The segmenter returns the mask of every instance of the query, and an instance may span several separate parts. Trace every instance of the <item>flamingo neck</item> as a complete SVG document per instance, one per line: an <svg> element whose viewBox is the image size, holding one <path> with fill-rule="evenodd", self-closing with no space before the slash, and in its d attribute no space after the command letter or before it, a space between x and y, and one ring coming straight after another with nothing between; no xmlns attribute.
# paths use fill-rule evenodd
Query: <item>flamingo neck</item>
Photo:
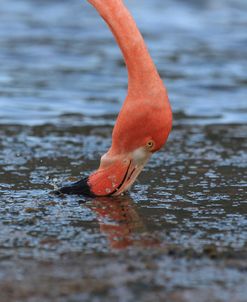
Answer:
<svg viewBox="0 0 247 302"><path fill-rule="evenodd" d="M147 91L149 95L153 91L161 88L163 91L164 87L154 64L148 51L142 36L132 16L124 5L122 0L88 0L96 9L108 25L112 32L122 52L127 67L129 83L128 84L128 95L143 95Z"/></svg>

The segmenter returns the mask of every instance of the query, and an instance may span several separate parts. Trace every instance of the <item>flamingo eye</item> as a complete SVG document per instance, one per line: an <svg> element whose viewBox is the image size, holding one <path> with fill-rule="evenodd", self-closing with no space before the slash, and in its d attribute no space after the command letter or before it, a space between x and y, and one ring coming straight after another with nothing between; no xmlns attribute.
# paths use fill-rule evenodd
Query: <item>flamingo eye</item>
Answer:
<svg viewBox="0 0 247 302"><path fill-rule="evenodd" d="M151 140L146 143L146 147L150 150L152 149L154 145L154 141Z"/></svg>

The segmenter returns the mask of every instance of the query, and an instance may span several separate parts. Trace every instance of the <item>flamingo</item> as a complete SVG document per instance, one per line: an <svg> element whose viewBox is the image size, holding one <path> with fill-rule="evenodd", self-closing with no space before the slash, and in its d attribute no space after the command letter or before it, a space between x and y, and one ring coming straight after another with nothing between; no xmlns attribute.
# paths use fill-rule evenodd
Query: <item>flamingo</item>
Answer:
<svg viewBox="0 0 247 302"><path fill-rule="evenodd" d="M149 53L142 36L132 16L124 4L123 0L87 0L98 12L108 25L114 36L116 41L120 48L124 58L128 73L128 87L127 96L117 118L112 134L112 144L108 151L101 158L99 168L87 177L81 180L59 189L57 193L93 196L116 196L126 192L130 188L153 153L159 150L166 142L172 127L172 112L166 89L161 79Z"/></svg>

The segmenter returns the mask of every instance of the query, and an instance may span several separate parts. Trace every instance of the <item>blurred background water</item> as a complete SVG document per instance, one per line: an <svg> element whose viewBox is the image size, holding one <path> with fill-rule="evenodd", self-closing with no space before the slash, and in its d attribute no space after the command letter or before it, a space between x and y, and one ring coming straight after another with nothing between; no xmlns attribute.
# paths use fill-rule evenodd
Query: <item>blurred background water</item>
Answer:
<svg viewBox="0 0 247 302"><path fill-rule="evenodd" d="M121 54L109 30L95 11L84 1L73 0L69 1L42 1L36 0L14 1L0 0L0 123L39 124L64 122L64 115L74 113L83 115L83 123L94 124L94 116L117 114L126 95L127 77ZM247 121L247 36L246 32L247 20L247 2L243 0L173 1L169 0L137 1L129 1L125 2L130 8L144 36L154 60L167 87L175 116L175 122L203 124L208 123L241 123Z"/></svg>

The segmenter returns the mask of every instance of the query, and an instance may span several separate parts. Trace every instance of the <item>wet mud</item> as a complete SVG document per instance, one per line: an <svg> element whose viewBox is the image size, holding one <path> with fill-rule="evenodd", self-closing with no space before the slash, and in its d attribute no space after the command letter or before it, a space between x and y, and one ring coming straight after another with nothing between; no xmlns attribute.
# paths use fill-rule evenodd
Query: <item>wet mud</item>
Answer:
<svg viewBox="0 0 247 302"><path fill-rule="evenodd" d="M0 284L2 301L133 301L137 299L150 302L154 297L159 301L246 301L247 268L246 263L247 248L246 153L246 125L175 126L165 149L154 156L129 194L116 198L88 198L73 196L57 197L50 192L62 182L70 180L72 176L86 173L97 167L97 159L109 146L111 129L107 126L79 127L45 125L36 127L12 125L1 126L0 173L1 177L0 244Z"/></svg>

